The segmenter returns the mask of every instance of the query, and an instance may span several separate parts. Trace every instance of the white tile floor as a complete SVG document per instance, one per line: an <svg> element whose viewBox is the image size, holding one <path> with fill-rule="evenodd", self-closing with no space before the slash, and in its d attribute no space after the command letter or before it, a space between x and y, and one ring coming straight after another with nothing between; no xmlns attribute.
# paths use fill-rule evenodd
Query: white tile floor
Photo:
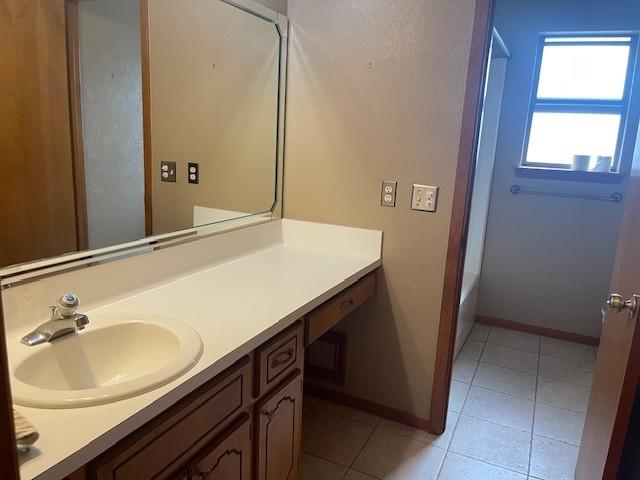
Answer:
<svg viewBox="0 0 640 480"><path fill-rule="evenodd" d="M430 479L453 480L559 480L572 479L583 426L595 360L595 351L593 347L505 329L476 325L454 365L447 431L439 437L364 412L315 399L305 399L303 438L302 480L426 480Z"/></svg>

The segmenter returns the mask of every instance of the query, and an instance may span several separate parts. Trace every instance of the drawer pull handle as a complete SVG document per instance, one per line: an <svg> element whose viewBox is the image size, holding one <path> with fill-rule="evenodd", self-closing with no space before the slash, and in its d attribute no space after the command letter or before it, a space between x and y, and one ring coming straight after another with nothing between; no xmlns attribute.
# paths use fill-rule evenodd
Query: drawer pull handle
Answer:
<svg viewBox="0 0 640 480"><path fill-rule="evenodd" d="M354 305L354 300L350 298L346 300L345 300L341 303L340 310L343 311L348 309Z"/></svg>
<svg viewBox="0 0 640 480"><path fill-rule="evenodd" d="M278 353L274 358L271 364L271 368L275 368L287 363L291 360L294 354L294 350L295 349L291 348L286 351Z"/></svg>

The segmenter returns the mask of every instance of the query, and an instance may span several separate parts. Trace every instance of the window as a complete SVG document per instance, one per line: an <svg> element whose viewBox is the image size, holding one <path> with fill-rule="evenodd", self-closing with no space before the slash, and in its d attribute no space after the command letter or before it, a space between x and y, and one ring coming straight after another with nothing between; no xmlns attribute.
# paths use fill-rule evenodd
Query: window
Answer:
<svg viewBox="0 0 640 480"><path fill-rule="evenodd" d="M632 35L543 35L541 39L530 109L527 135L522 166L552 169L572 169L574 155L587 155L591 157L589 169L595 169L597 156L608 156L612 158L610 172L617 172L619 168L620 150L628 107L633 62L636 46L636 37Z"/></svg>

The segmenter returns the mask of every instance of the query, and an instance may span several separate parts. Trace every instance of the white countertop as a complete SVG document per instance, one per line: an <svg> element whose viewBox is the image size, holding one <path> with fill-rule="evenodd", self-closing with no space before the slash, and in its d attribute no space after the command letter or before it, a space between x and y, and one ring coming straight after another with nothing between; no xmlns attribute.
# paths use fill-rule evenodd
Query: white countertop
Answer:
<svg viewBox="0 0 640 480"><path fill-rule="evenodd" d="M270 243L245 255L232 258L153 287L84 313L129 313L160 314L172 317L189 325L199 333L204 343L203 355L195 366L179 378L164 386L142 395L108 404L74 409L42 409L17 407L38 429L41 436L32 452L21 459L21 479L59 479L85 464L205 382L211 379L258 346L317 306L380 265L381 232L305 223L283 220L281 242ZM17 342L19 337L12 337L7 342Z"/></svg>

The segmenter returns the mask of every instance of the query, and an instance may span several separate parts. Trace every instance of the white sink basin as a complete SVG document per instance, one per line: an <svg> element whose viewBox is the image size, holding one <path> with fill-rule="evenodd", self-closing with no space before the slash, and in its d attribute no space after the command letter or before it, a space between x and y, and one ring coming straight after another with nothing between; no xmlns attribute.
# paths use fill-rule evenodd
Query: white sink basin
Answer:
<svg viewBox="0 0 640 480"><path fill-rule="evenodd" d="M9 349L13 402L19 405L42 408L70 408L107 403L144 393L167 383L176 378L196 364L202 352L202 342L198 334L188 326L167 317L143 315L114 315L88 314L91 322L82 333L67 335L48 344L29 347L10 342Z"/></svg>

